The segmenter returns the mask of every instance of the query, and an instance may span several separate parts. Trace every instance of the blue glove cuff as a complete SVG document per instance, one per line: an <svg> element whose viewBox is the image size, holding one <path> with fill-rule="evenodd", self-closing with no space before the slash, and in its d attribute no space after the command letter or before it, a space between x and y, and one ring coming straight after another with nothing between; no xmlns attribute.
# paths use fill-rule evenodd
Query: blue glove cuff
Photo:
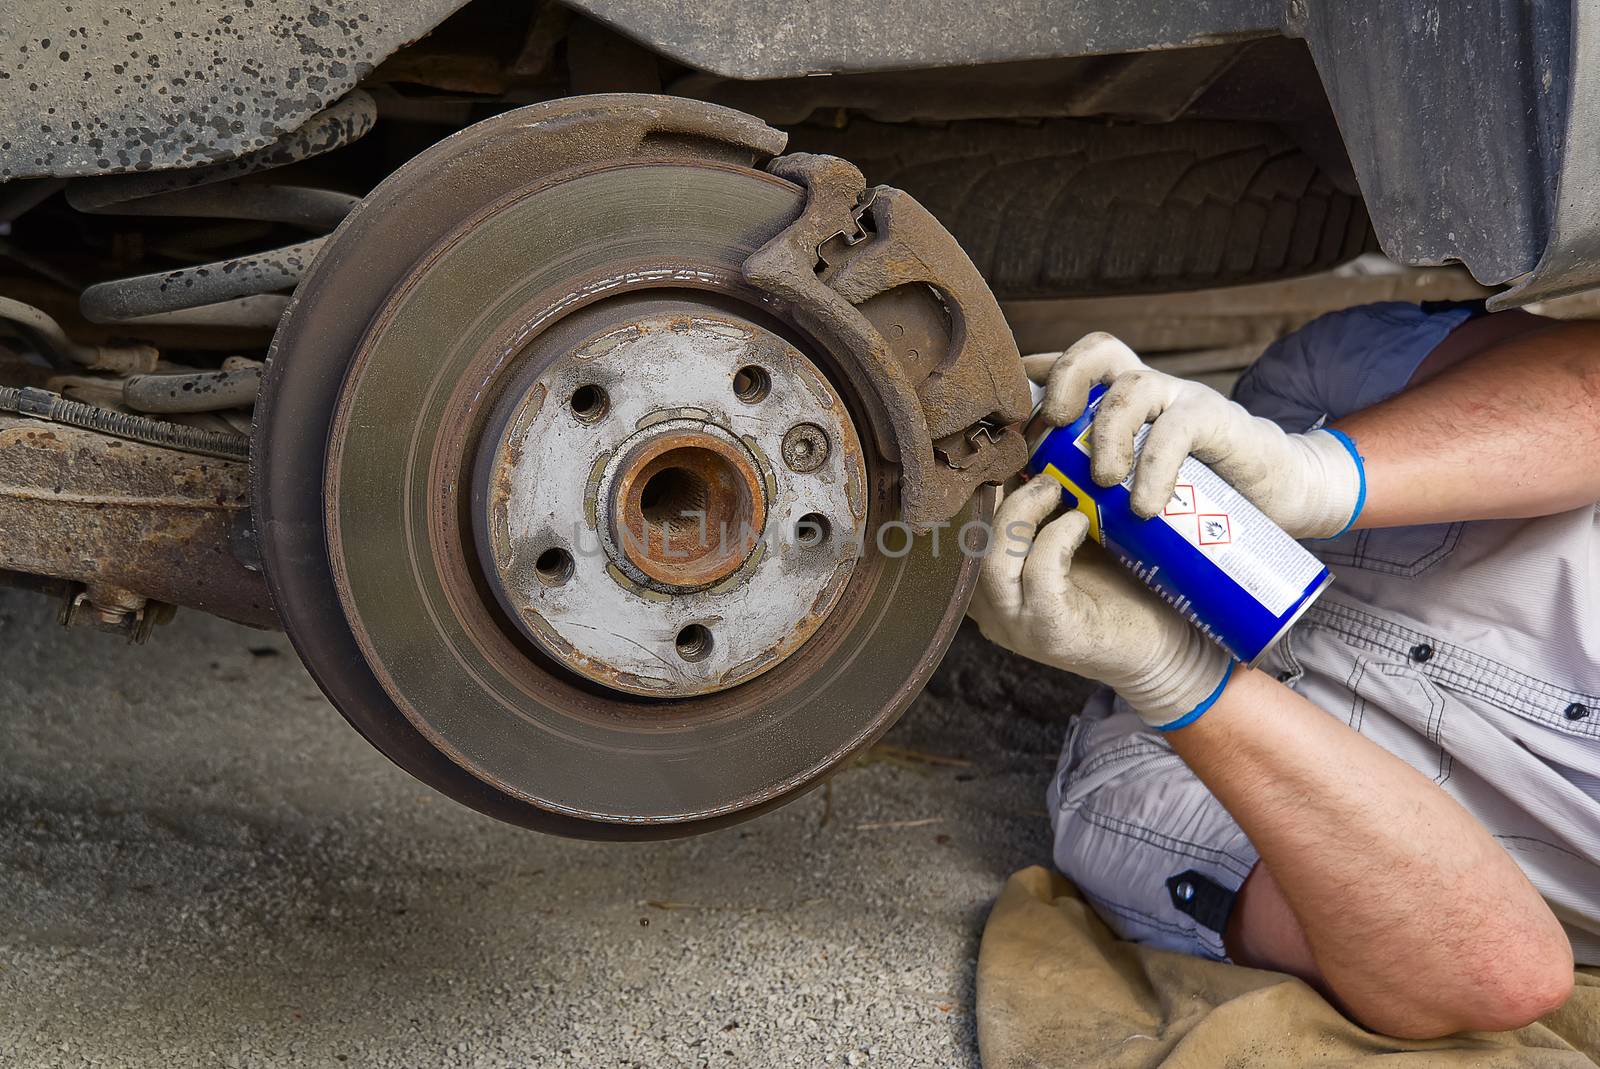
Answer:
<svg viewBox="0 0 1600 1069"><path fill-rule="evenodd" d="M1367 484L1364 468L1364 462L1352 438L1342 431L1332 428L1323 427L1322 430L1334 437L1345 447L1354 462L1358 476L1359 483L1357 500L1349 521L1336 533L1327 538L1337 538L1350 529L1363 510L1367 494Z"/></svg>
<svg viewBox="0 0 1600 1069"><path fill-rule="evenodd" d="M1180 729L1196 721L1216 703L1231 678L1237 663L1230 659L1222 678L1210 695L1193 709L1175 720L1161 725L1155 725L1156 730L1165 732Z"/></svg>

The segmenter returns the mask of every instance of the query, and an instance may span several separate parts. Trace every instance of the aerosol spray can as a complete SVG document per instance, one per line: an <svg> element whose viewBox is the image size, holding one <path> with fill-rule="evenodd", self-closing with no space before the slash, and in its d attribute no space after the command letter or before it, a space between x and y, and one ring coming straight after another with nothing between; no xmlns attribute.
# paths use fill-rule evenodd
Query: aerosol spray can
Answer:
<svg viewBox="0 0 1600 1069"><path fill-rule="evenodd" d="M1031 448L1030 473L1060 482L1066 504L1088 516L1089 534L1194 625L1246 665L1253 667L1333 580L1329 569L1208 467L1192 457L1184 459L1174 494L1160 514L1143 520L1130 509L1130 479L1106 489L1090 477L1090 427L1107 388L1096 385L1083 414L1070 425L1054 429L1044 424L1037 410L1026 431ZM1136 454L1150 428L1146 424L1135 439Z"/></svg>

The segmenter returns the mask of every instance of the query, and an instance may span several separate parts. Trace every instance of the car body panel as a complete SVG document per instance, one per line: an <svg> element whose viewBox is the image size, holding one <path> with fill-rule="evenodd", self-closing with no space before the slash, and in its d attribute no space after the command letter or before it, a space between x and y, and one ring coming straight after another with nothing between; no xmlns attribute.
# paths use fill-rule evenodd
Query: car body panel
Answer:
<svg viewBox="0 0 1600 1069"><path fill-rule="evenodd" d="M218 3L166 5L79 0L15 0L0 29L0 180L43 176L66 177L194 166L230 159L271 144L347 93L387 55L430 30L466 0L410 0L398 5L361 0L222 0Z"/></svg>
<svg viewBox="0 0 1600 1069"><path fill-rule="evenodd" d="M1467 14L1437 0L1210 0L1206 3L1021 0L935 0L915 5L871 5L852 0L753 0L737 5L707 5L684 0L572 0L567 6L679 63L725 77L755 79L929 68L1195 47L1281 34L1306 39L1385 252L1412 266L1462 261L1483 284L1516 286L1504 304L1600 282L1600 217L1589 207L1600 166L1600 133L1584 58L1594 54L1600 6L1590 0L1487 0ZM0 178L57 177L191 166L227 159L269 143L348 91L380 61L463 6L462 0L413 0L395 5L366 0L236 0L149 10L99 1L22 0L0 35L0 122L7 131Z"/></svg>

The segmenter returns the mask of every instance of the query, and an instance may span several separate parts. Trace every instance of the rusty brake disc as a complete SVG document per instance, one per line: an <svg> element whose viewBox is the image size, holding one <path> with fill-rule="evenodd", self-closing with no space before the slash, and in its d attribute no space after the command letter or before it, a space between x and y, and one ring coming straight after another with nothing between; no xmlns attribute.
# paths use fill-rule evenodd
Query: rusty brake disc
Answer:
<svg viewBox="0 0 1600 1069"><path fill-rule="evenodd" d="M794 182L757 168L782 149L782 135L739 113L684 100L622 95L564 100L512 111L461 132L400 169L352 212L314 263L273 343L253 441L257 522L273 600L300 654L338 709L389 758L449 796L505 820L569 835L634 839L688 833L743 818L793 796L886 729L921 688L960 621L976 568L954 539L881 532L917 498L917 527L987 518L991 495L970 496L1013 432L1015 395L954 410L928 405L917 436L904 433L973 330L967 308L903 265L858 292L858 318L791 292L781 269L751 277L752 256L783 249L837 206L797 171ZM968 416L990 430L944 465L943 516L901 480L914 449L930 487L933 458L951 459L929 429ZM900 381L884 386L883 366L899 362Z"/></svg>

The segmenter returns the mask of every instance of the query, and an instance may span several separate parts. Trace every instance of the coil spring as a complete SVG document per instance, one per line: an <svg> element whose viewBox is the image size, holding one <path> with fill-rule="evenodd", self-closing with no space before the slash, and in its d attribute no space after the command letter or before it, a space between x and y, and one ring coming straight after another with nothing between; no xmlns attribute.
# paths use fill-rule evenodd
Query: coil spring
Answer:
<svg viewBox="0 0 1600 1069"><path fill-rule="evenodd" d="M316 238L240 257L98 283L85 289L79 301L84 318L97 323L150 323L274 327L288 298L275 295L296 285L328 236L360 198L319 188L240 182L242 177L305 160L348 144L367 134L376 120L376 104L365 91L355 90L274 144L233 160L195 169L97 177L69 183L66 200L82 213L240 219L287 224L322 233Z"/></svg>

